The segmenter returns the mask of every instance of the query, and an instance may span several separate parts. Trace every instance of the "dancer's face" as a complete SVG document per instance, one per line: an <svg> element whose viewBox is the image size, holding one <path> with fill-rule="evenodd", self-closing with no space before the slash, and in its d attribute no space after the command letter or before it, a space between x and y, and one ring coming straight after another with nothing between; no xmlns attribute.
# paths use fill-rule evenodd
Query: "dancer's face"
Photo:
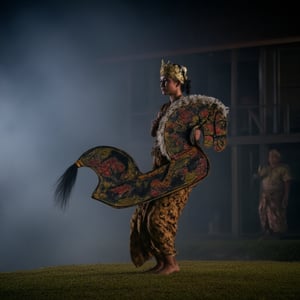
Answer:
<svg viewBox="0 0 300 300"><path fill-rule="evenodd" d="M180 84L178 81L174 81L174 80L168 77L162 76L160 79L160 85L161 91L163 95L170 95L168 96L177 95L178 93L179 90L180 92Z"/></svg>

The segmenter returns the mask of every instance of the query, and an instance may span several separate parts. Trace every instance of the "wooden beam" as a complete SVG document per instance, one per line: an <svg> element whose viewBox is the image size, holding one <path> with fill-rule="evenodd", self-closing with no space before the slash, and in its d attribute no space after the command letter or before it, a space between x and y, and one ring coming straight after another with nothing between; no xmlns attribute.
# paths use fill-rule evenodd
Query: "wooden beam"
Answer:
<svg viewBox="0 0 300 300"><path fill-rule="evenodd" d="M136 53L136 54L120 56L104 57L98 60L98 64L112 63L116 63L128 61L146 60L147 59L160 58L168 56L175 56L184 55L205 53L243 48L257 47L274 45L283 44L288 44L293 43L300 42L300 36L293 36L289 37L279 38L256 40L246 41L241 41L224 44L210 45L199 47L194 47L182 49L174 50L167 50L155 52L143 53Z"/></svg>
<svg viewBox="0 0 300 300"><path fill-rule="evenodd" d="M257 145L268 144L289 143L300 143L300 133L295 133L293 134L286 134L266 135L262 135L240 136L229 136L228 139L228 144L233 146L234 145Z"/></svg>

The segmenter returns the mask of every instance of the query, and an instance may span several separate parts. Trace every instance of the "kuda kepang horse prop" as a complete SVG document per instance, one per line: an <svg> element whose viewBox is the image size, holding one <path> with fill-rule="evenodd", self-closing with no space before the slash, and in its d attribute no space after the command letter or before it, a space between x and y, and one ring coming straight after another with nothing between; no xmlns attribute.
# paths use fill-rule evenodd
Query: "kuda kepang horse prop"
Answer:
<svg viewBox="0 0 300 300"><path fill-rule="evenodd" d="M99 180L98 184L92 195L93 198L113 207L118 208L124 208L161 198L175 191L188 186L194 186L208 175L209 167L209 160L202 150L199 142L193 140L193 133L196 128L201 129L201 143L206 147L212 147L217 153L225 149L227 142L227 122L228 108L217 99L201 95L191 95L182 98L171 104L160 122L157 134L158 143L161 151L168 159L167 163L146 173L142 173L131 156L118 148L107 146L98 146L84 152L74 164L70 166L58 180L55 195L56 202L64 209L67 204L74 184L75 184L78 168L83 167L91 168L96 174Z"/></svg>

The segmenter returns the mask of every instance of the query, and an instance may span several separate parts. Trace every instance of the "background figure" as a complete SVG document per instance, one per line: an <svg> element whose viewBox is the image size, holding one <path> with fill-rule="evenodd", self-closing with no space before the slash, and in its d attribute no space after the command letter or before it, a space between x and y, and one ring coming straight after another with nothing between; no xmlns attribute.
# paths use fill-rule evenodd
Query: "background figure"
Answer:
<svg viewBox="0 0 300 300"><path fill-rule="evenodd" d="M281 153L277 150L273 149L269 151L268 158L268 166L263 167L259 166L258 171L258 175L261 180L261 187L259 203L259 207L258 207L261 226L263 231L264 237L279 237L286 232L287 228L286 212L287 208L290 189L290 183L292 178L290 172L289 167L281 162Z"/></svg>

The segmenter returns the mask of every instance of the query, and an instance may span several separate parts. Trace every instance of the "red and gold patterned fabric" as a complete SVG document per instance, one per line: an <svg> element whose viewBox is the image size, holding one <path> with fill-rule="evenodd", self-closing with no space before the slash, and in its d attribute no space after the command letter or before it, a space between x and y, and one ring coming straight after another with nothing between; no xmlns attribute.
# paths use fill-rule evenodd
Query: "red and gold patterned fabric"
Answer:
<svg viewBox="0 0 300 300"><path fill-rule="evenodd" d="M111 206L118 208L127 207L162 198L180 190L195 185L208 175L209 161L199 144L191 143L190 136L193 129L198 128L202 131L204 147L212 147L217 151L221 151L226 147L227 131L227 116L228 110L223 103L214 98L200 95L185 96L171 104L164 106L164 112L160 117L156 130L157 141L154 151L156 160L160 154L163 159L152 171L142 173L130 155L118 148L103 146L93 148L85 152L75 164L80 167L88 167L94 170L98 177L99 183L92 195L93 198Z"/></svg>

